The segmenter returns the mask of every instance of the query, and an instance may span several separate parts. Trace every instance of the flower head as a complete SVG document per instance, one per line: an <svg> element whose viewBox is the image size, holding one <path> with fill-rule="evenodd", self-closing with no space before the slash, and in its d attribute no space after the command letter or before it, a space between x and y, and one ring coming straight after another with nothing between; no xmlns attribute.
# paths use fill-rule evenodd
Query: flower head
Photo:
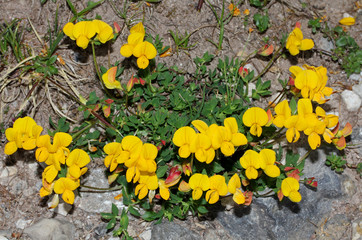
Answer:
<svg viewBox="0 0 362 240"><path fill-rule="evenodd" d="M121 89L121 85L119 81L116 80L117 67L115 66L116 67L111 67L111 68L107 70L107 72L102 75L102 79L106 88L111 89Z"/></svg>
<svg viewBox="0 0 362 240"><path fill-rule="evenodd" d="M354 25L355 23L355 18L351 17L346 17L342 19L339 21L340 24L350 26L350 25Z"/></svg>
<svg viewBox="0 0 362 240"><path fill-rule="evenodd" d="M300 202L301 200L301 196L299 192L298 193L299 187L299 183L297 179L290 177L286 177L282 182L281 187L281 191L284 196L289 197L290 200L294 202Z"/></svg>
<svg viewBox="0 0 362 240"><path fill-rule="evenodd" d="M230 179L228 183L228 191L233 194L235 193L237 189L241 187L241 181L239 176L235 173Z"/></svg>
<svg viewBox="0 0 362 240"><path fill-rule="evenodd" d="M71 179L62 177L63 178L59 178L54 184L54 192L57 194L62 194L62 197L65 202L69 204L73 204L75 196L73 191L79 187L79 182Z"/></svg>
<svg viewBox="0 0 362 240"><path fill-rule="evenodd" d="M259 169L263 163L258 153L252 150L247 150L244 154L240 159L240 163L243 168L245 169L245 173L249 180L250 179L255 179L258 177L258 173L257 169Z"/></svg>
<svg viewBox="0 0 362 240"><path fill-rule="evenodd" d="M144 69L149 65L149 60L150 60L156 57L157 53L157 51L153 44L149 42L145 41L141 43L140 43L134 47L133 52L133 54L136 58L137 56L137 64L139 68Z"/></svg>
<svg viewBox="0 0 362 240"><path fill-rule="evenodd" d="M227 185L225 181L225 177L221 175L215 175L209 178L210 186L210 190L207 191L205 197L209 204L213 204L217 202L219 200L219 196L224 196L228 193L228 189Z"/></svg>
<svg viewBox="0 0 362 240"><path fill-rule="evenodd" d="M278 127L281 128L283 127L286 120L291 117L291 110L290 108L287 100L285 100L277 104L274 110L275 110L276 115L273 121L273 124Z"/></svg>
<svg viewBox="0 0 362 240"><path fill-rule="evenodd" d="M275 178L278 177L280 174L280 169L275 165L274 164L276 160L276 152L270 149L262 149L259 154L261 159L261 160L265 163L261 165L261 167L267 176Z"/></svg>
<svg viewBox="0 0 362 240"><path fill-rule="evenodd" d="M250 128L250 133L253 135L260 137L260 136L262 132L262 126L265 126L268 122L268 116L266 112L262 109L258 107L252 107L247 110L244 114L242 119L245 126L251 127Z"/></svg>
<svg viewBox="0 0 362 240"><path fill-rule="evenodd" d="M190 146L193 140L196 136L196 134L195 130L190 127L186 126L178 129L175 133L172 140L175 145L179 147L178 153L181 158L188 158L191 153Z"/></svg>
<svg viewBox="0 0 362 240"><path fill-rule="evenodd" d="M92 21L82 21L75 24L68 22L63 28L63 32L73 40L76 40L76 44L80 47L84 49L86 49L89 43L89 41L96 33L98 29L97 25Z"/></svg>
<svg viewBox="0 0 362 240"><path fill-rule="evenodd" d="M87 153L83 150L79 149L74 149L73 151L69 153L69 155L66 160L66 164L69 168L68 169L69 175L75 179L79 179L79 177L85 173L86 173L87 169L86 165L90 162L90 158Z"/></svg>
<svg viewBox="0 0 362 240"><path fill-rule="evenodd" d="M139 184L136 186L135 191L135 195L139 195L138 196L139 199L143 199L148 193L149 190L156 190L158 187L158 179L155 173L151 173L153 174L142 174L140 175Z"/></svg>
<svg viewBox="0 0 362 240"><path fill-rule="evenodd" d="M43 129L41 126L37 125L33 119L29 117L22 118L18 118L14 123L13 127L6 129L5 133L6 137L9 142L5 145L4 154L11 155L16 152L18 148L22 148L26 150L33 150L36 146L36 141Z"/></svg>
<svg viewBox="0 0 362 240"><path fill-rule="evenodd" d="M96 34L97 32L96 39L97 39L102 43L104 43L110 40L114 37L113 32L113 30L111 26L104 22L100 20L96 19L92 21L95 25L96 29Z"/></svg>
<svg viewBox="0 0 362 240"><path fill-rule="evenodd" d="M210 187L210 183L209 179L207 175L199 174L201 173L196 173L191 176L189 180L189 185L192 190L193 188L192 197L195 201L196 200L200 199L203 193L203 191L207 191Z"/></svg>
<svg viewBox="0 0 362 240"><path fill-rule="evenodd" d="M300 28L301 27L295 27L293 31L289 34L286 44L286 49L288 49L291 55L295 56L295 55L299 54L299 51L303 51L312 49L314 47L314 43L313 40L309 39L303 39L303 34Z"/></svg>

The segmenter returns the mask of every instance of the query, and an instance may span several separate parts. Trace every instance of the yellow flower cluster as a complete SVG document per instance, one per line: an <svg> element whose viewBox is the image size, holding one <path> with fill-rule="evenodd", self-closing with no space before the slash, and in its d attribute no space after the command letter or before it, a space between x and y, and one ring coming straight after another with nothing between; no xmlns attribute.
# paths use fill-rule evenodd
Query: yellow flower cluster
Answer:
<svg viewBox="0 0 362 240"><path fill-rule="evenodd" d="M283 195L284 196L288 197L292 202L300 202L302 198L300 193L298 191L300 187L299 182L298 180L292 177L286 177L282 182L281 186L281 190L280 190Z"/></svg>
<svg viewBox="0 0 362 240"><path fill-rule="evenodd" d="M238 132L238 126L235 118L231 117L224 120L224 126L218 126L216 123L209 126L204 122L200 120L196 120L192 121L192 125L198 130L198 134L193 128L186 126L177 130L174 135L172 140L175 145L179 147L178 153L181 158L188 158L191 153L194 154L196 159L201 162L211 163L214 159L216 150L220 149L224 156L230 156L234 154L236 147L247 144L247 140L244 134Z"/></svg>
<svg viewBox="0 0 362 240"><path fill-rule="evenodd" d="M43 129L42 127L37 125L35 121L31 117L18 118L14 123L13 128L8 128L6 131L6 136L9 142L5 145L5 154L10 155L16 152L18 148L22 148L26 150L31 150L36 148L35 155L37 161L43 162L48 166L43 170L42 179L43 186L40 190L40 197L50 195L53 191L57 194L53 197L52 209L58 205L59 199L58 194L62 194L62 198L66 203L73 204L75 196L73 191L79 187L80 176L86 173L87 169L86 165L90 162L90 158L86 152L80 149L75 149L71 151L67 148L72 141L72 137L68 133L59 132L55 134L52 143L49 135L40 135ZM55 180L63 167L67 167L66 175Z"/></svg>
<svg viewBox="0 0 362 240"><path fill-rule="evenodd" d="M324 140L328 143L331 143L334 136L332 132L329 128L336 126L339 120L338 116L331 114L327 114L321 107L317 106L314 113L313 108L310 98L299 99L297 106L298 111L297 115L292 115L287 99L276 105L275 110L276 115L273 121L274 125L280 128L285 127L287 128L286 135L288 142L296 142L300 137L300 131L303 131L308 137L308 141L310 146L313 150L320 146L321 142L321 138L320 135L323 135Z"/></svg>
<svg viewBox="0 0 362 240"><path fill-rule="evenodd" d="M244 154L240 159L240 163L241 165L245 170L245 175L246 175L248 179L257 179L259 175L258 171L256 170L261 169L262 169L266 175L270 177L275 178L279 176L280 174L280 169L275 165L274 164L276 160L276 152L270 149L264 149L259 152L258 154L256 151L252 150L247 150Z"/></svg>
<svg viewBox="0 0 362 240"><path fill-rule="evenodd" d="M100 20L96 19L91 21L82 21L75 24L68 22L63 28L63 33L72 39L72 40L76 40L76 44L81 48L86 49L88 45L90 40L96 35L95 39L101 41L99 42L104 43L114 38L113 30L111 26Z"/></svg>
<svg viewBox="0 0 362 240"><path fill-rule="evenodd" d="M298 66L291 66L288 70L292 73L292 77L294 80L295 87L300 90L301 90L301 94L303 98L308 98L320 104L322 104L328 101L324 96L329 96L333 93L333 89L326 86L328 80L327 71L325 67L321 66L317 67L311 66L305 64L302 68Z"/></svg>
<svg viewBox="0 0 362 240"><path fill-rule="evenodd" d="M104 151L107 155L104 161L105 166L112 172L117 168L120 163L127 167L126 178L128 182L138 183L135 189L135 192L139 199L143 199L147 194L149 190L155 191L158 187L158 179L155 173L157 168L155 160L158 153L157 147L155 145L148 143L143 143L137 136L127 136L122 139L121 143L115 142L109 143L104 147Z"/></svg>
<svg viewBox="0 0 362 240"><path fill-rule="evenodd" d="M245 201L245 195L241 191L241 182L240 178L236 173L232 176L227 184L224 176L220 175L214 175L210 177L204 174L196 173L190 177L188 185L191 190L192 188L192 199L196 200L200 199L205 191L206 191L205 197L206 201L210 204L214 204L218 201L220 196L224 196L229 193L233 194L233 200L238 204L243 204Z"/></svg>
<svg viewBox="0 0 362 240"><path fill-rule="evenodd" d="M121 55L125 57L131 57L132 55L136 57L137 59L137 64L140 69L145 69L149 64L149 60L155 58L157 54L157 51L153 44L147 41L144 41L145 34L145 30L142 21L134 26L130 29L130 34L128 37L128 43L123 45L120 50Z"/></svg>

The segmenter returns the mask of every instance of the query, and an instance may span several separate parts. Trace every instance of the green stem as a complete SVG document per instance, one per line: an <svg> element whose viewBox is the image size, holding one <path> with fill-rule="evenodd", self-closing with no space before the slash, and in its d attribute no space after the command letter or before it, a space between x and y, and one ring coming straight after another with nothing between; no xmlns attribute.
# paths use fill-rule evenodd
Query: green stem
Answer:
<svg viewBox="0 0 362 240"><path fill-rule="evenodd" d="M269 69L276 59L280 57L280 53L283 48L283 46L280 46L273 56L271 60L270 60L265 68L260 72L258 76L257 76L249 82L253 82L260 78L261 76L265 74L265 72Z"/></svg>
<svg viewBox="0 0 362 240"><path fill-rule="evenodd" d="M93 60L96 72L99 79L103 86L103 84L102 77L99 70L98 64L96 58L94 43L95 42L91 41L92 50ZM104 86L103 87L106 89Z"/></svg>
<svg viewBox="0 0 362 240"><path fill-rule="evenodd" d="M108 192L113 191L120 190L124 187L121 185L120 185L110 188L102 188L91 186L84 185L80 185L80 187L84 188L93 189L91 190L96 190L98 192ZM83 192L88 192L86 191L80 191Z"/></svg>
<svg viewBox="0 0 362 240"><path fill-rule="evenodd" d="M93 126L94 126L94 123L91 123L87 121L85 122L89 125L86 126L82 129L77 132L72 136L73 142L75 142L78 137Z"/></svg>
<svg viewBox="0 0 362 240"><path fill-rule="evenodd" d="M307 158L312 151L312 149L311 149L306 153L299 159L298 158L297 165L298 165L305 159Z"/></svg>

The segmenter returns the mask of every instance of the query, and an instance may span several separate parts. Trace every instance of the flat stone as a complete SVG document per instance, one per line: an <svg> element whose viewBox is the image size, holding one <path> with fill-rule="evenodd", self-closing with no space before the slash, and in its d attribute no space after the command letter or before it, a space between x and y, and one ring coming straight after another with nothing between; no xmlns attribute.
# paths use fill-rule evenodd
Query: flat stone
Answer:
<svg viewBox="0 0 362 240"><path fill-rule="evenodd" d="M0 235L0 240L7 240L9 239L4 236Z"/></svg>
<svg viewBox="0 0 362 240"><path fill-rule="evenodd" d="M65 203L59 203L57 207L49 210L52 211L63 216L67 216L68 214L72 209L73 205L72 205ZM48 207L51 207L52 204L50 200L48 203Z"/></svg>
<svg viewBox="0 0 362 240"><path fill-rule="evenodd" d="M322 38L319 39L317 43L319 48L325 51L332 52L332 51L334 48L333 42L331 41L327 38L322 37Z"/></svg>
<svg viewBox="0 0 362 240"><path fill-rule="evenodd" d="M356 111L360 108L362 101L360 97L355 92L348 90L344 90L341 94L344 103L345 103L347 110L352 112Z"/></svg>
<svg viewBox="0 0 362 240"><path fill-rule="evenodd" d="M353 86L352 89L353 92L360 96L361 100L362 98L362 81L360 84L356 85Z"/></svg>
<svg viewBox="0 0 362 240"><path fill-rule="evenodd" d="M362 238L362 218L360 218L356 220L352 223L352 240L358 240Z"/></svg>
<svg viewBox="0 0 362 240"><path fill-rule="evenodd" d="M175 220L172 222L167 221L169 220L163 219L161 224L153 225L152 230L152 240L165 240L182 239L193 240L197 240L201 238L200 233L196 232L190 228L192 226L186 226L180 222Z"/></svg>
<svg viewBox="0 0 362 240"><path fill-rule="evenodd" d="M23 229L24 229L33 221L31 220L19 219L16 223L16 228Z"/></svg>
<svg viewBox="0 0 362 240"><path fill-rule="evenodd" d="M362 82L362 72L359 74L354 73L350 75L349 80Z"/></svg>
<svg viewBox="0 0 362 240"><path fill-rule="evenodd" d="M141 233L139 237L143 240L151 240L152 238L152 233L151 229L149 229Z"/></svg>
<svg viewBox="0 0 362 240"><path fill-rule="evenodd" d="M63 220L53 219L48 219L44 218L39 221L31 226L27 228L25 228L24 233L29 235L33 240L50 240L48 239L57 240L73 240L74 238L74 232L75 230L73 225L69 222Z"/></svg>
<svg viewBox="0 0 362 240"><path fill-rule="evenodd" d="M80 198L76 198L76 203L77 207L89 212L99 213L102 212L110 212L111 210L112 203L116 204L116 205L121 211L124 207L122 200L117 201L113 198L119 194L120 194L120 191L106 192L97 193L96 190L93 192L80 192ZM109 186L108 182L103 169L93 169L89 171L89 175L86 177L86 181L85 185L87 185L102 188L108 188ZM87 190L85 187L81 190Z"/></svg>

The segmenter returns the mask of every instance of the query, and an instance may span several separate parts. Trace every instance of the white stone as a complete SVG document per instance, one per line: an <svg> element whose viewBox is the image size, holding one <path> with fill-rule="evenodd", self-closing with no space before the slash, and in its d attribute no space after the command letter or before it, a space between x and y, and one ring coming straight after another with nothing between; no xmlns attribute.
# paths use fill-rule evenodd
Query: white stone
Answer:
<svg viewBox="0 0 362 240"><path fill-rule="evenodd" d="M4 236L0 235L0 240L7 240L9 239Z"/></svg>
<svg viewBox="0 0 362 240"><path fill-rule="evenodd" d="M24 229L28 226L29 226L32 221L33 220L29 220L19 219L16 223L16 228L23 229Z"/></svg>
<svg viewBox="0 0 362 240"><path fill-rule="evenodd" d="M74 227L70 222L58 220L56 219L47 219L45 218L43 219L29 227L25 228L24 233L28 234L32 239L41 240L50 240L48 239L57 240L70 240L74 239L73 234L74 236Z"/></svg>
<svg viewBox="0 0 362 240"><path fill-rule="evenodd" d="M64 216L67 216L71 209L72 209L72 205L65 203L59 203L57 207L53 209L50 209L50 211L54 211L54 212ZM49 207L53 204L50 202L48 202L48 207Z"/></svg>
<svg viewBox="0 0 362 240"><path fill-rule="evenodd" d="M349 80L356 81L357 81L361 82L362 80L362 72L359 74L354 73L350 75Z"/></svg>
<svg viewBox="0 0 362 240"><path fill-rule="evenodd" d="M356 220L358 221L352 223L352 240L357 240L362 238L360 237L362 237L360 233L362 232L362 221L358 220L360 221Z"/></svg>
<svg viewBox="0 0 362 240"><path fill-rule="evenodd" d="M362 97L362 82L361 84L355 85L352 87L353 92L354 92L360 96L361 99Z"/></svg>
<svg viewBox="0 0 362 240"><path fill-rule="evenodd" d="M348 111L356 111L360 108L362 101L360 97L355 92L348 90L344 90L341 95L344 103L345 103L346 107Z"/></svg>
<svg viewBox="0 0 362 240"><path fill-rule="evenodd" d="M352 17L350 14L346 13L344 13L343 16L343 18Z"/></svg>
<svg viewBox="0 0 362 240"><path fill-rule="evenodd" d="M16 175L17 171L17 168L14 166L8 166L4 168L3 169L0 174L0 178L5 178L10 177Z"/></svg>
<svg viewBox="0 0 362 240"><path fill-rule="evenodd" d="M152 236L152 232L151 230L147 230L143 232L142 232L139 237L143 240L151 240Z"/></svg>
<svg viewBox="0 0 362 240"><path fill-rule="evenodd" d="M251 71L254 71L254 77L258 75L259 74L257 68L256 70L255 66L249 63L245 65L244 64L244 68L248 69L249 74Z"/></svg>

